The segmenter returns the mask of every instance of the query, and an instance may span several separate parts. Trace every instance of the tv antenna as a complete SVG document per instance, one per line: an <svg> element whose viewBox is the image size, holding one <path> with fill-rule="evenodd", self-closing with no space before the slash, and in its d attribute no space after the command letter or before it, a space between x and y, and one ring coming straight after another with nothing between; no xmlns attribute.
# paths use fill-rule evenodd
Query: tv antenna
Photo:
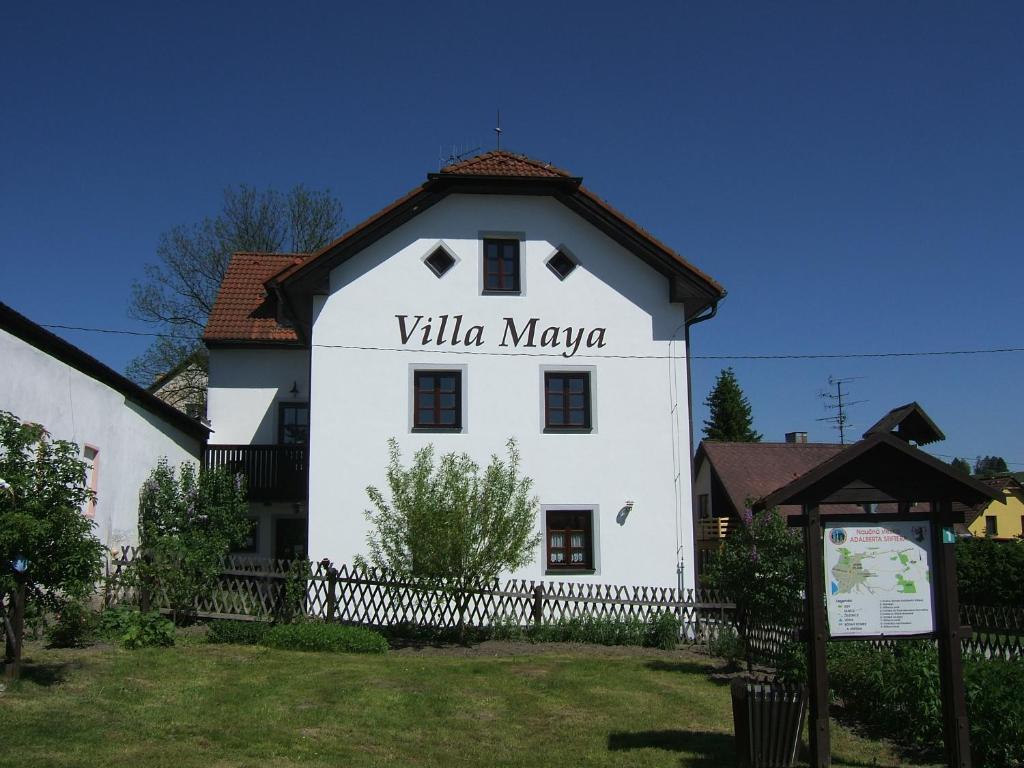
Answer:
<svg viewBox="0 0 1024 768"><path fill-rule="evenodd" d="M837 378L829 375L828 382L830 388L835 386L835 395L830 391L822 392L818 395L825 400L825 410L834 410L837 414L818 419L817 421L831 422L840 435L840 444L845 445L845 430L853 425L849 423L846 411L850 406L866 402L866 400L849 401L845 399L849 393L843 391L843 385L855 380L861 379L865 377L857 377Z"/></svg>
<svg viewBox="0 0 1024 768"><path fill-rule="evenodd" d="M497 110L496 126L494 129L496 136L496 149L500 151L500 146L502 130L500 123L500 109Z"/></svg>
<svg viewBox="0 0 1024 768"><path fill-rule="evenodd" d="M439 147L439 169L456 164L474 155L480 151L480 146L471 147L468 143L464 145L451 145L450 150L446 157L443 147Z"/></svg>

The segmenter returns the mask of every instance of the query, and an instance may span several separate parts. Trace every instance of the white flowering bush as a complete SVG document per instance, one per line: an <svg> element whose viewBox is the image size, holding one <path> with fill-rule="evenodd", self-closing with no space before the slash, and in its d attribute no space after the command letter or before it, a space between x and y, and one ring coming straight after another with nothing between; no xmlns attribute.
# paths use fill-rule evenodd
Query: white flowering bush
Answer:
<svg viewBox="0 0 1024 768"><path fill-rule="evenodd" d="M166 596L176 621L180 622L194 615L196 601L216 587L224 556L241 543L251 529L252 522L245 517L248 508L243 478L223 470L197 469L193 464L183 463L177 471L162 459L145 482L140 494L139 519L140 541L144 555L135 560L135 577L139 583L158 587Z"/></svg>

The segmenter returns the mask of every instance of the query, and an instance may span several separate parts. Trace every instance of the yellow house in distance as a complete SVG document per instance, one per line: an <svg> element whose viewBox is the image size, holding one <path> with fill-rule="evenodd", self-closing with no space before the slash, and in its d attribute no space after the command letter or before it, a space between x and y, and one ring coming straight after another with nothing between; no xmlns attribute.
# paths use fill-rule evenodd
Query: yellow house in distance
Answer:
<svg viewBox="0 0 1024 768"><path fill-rule="evenodd" d="M1001 491L1003 495L1003 501L992 501L967 527L972 536L1002 539L1010 539L1021 537L1024 532L1024 486L1013 475L1008 474L982 478L983 482Z"/></svg>

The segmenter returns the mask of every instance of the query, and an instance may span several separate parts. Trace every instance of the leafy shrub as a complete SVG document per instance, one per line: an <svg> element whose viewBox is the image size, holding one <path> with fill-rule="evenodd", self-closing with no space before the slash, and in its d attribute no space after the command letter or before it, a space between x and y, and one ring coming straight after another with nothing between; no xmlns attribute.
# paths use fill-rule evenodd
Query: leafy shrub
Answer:
<svg viewBox="0 0 1024 768"><path fill-rule="evenodd" d="M174 645L175 635L173 623L156 612L143 613L127 608L115 608L104 611L99 618L97 630L100 635L113 641L120 642L125 648L132 649L147 647L165 647Z"/></svg>
<svg viewBox="0 0 1024 768"><path fill-rule="evenodd" d="M76 647L83 644L92 636L95 623L95 615L83 602L75 600L69 600L60 609L53 624L47 628L47 639L52 646L62 648Z"/></svg>
<svg viewBox="0 0 1024 768"><path fill-rule="evenodd" d="M644 646L655 647L664 650L670 650L675 648L679 642L680 623L677 617L669 612L661 612L655 618L648 622Z"/></svg>
<svg viewBox="0 0 1024 768"><path fill-rule="evenodd" d="M998 768L1008 768L1024 765L1024 697L1021 693L1024 688L1024 657L1009 661L998 659L969 658L965 662L965 678L974 765Z"/></svg>
<svg viewBox="0 0 1024 768"><path fill-rule="evenodd" d="M313 571L310 560L303 558L290 561L283 586L282 602L276 614L278 620L286 622L304 622L307 618L307 605L309 582Z"/></svg>
<svg viewBox="0 0 1024 768"><path fill-rule="evenodd" d="M955 549L956 555L959 596L962 603L975 605L1016 607L1024 604L1024 542L1001 542L987 538L959 539Z"/></svg>
<svg viewBox="0 0 1024 768"><path fill-rule="evenodd" d="M828 658L829 679L833 692L842 699L847 711L876 732L882 733L913 749L927 751L942 741L941 702L939 690L938 655L935 647L930 641L901 641L893 647L880 647L864 641L846 641L830 644Z"/></svg>
<svg viewBox="0 0 1024 768"><path fill-rule="evenodd" d="M162 458L141 489L139 507L139 536L145 555L133 561L132 575L138 584L159 584L177 621L190 620L194 615L196 602L216 588L220 578L224 557L233 546L240 544L253 525L246 517L248 505L242 476L234 476L224 469L197 468L186 462L176 471Z"/></svg>
<svg viewBox="0 0 1024 768"><path fill-rule="evenodd" d="M270 625L264 622L256 621L217 620L210 623L206 642L215 643L223 643L243 645L256 645L262 643L270 629Z"/></svg>
<svg viewBox="0 0 1024 768"><path fill-rule="evenodd" d="M748 510L741 513L741 525L732 526L715 558L711 562L705 581L707 586L718 589L731 596L735 603L739 636L743 641L749 670L754 660L750 640L752 631L757 627L790 625L800 609L804 578L803 549L799 533L789 527L776 508L755 514Z"/></svg>
<svg viewBox="0 0 1024 768"><path fill-rule="evenodd" d="M726 660L731 668L738 669L746 657L745 644L737 631L732 626L725 626L709 639L708 650L712 655Z"/></svg>
<svg viewBox="0 0 1024 768"><path fill-rule="evenodd" d="M276 624L268 630L261 644L274 648L290 650L364 653L385 653L388 648L387 640L380 633L361 627L315 622L295 624Z"/></svg>

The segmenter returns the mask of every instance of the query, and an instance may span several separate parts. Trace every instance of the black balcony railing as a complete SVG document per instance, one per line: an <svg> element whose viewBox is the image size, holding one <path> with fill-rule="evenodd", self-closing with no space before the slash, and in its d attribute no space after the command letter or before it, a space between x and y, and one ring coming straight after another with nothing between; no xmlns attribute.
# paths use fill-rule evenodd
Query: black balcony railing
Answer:
<svg viewBox="0 0 1024 768"><path fill-rule="evenodd" d="M203 466L210 468L226 468L235 473L246 475L249 501L278 501L283 502L306 501L308 492L308 447L304 445L209 445L204 449Z"/></svg>

